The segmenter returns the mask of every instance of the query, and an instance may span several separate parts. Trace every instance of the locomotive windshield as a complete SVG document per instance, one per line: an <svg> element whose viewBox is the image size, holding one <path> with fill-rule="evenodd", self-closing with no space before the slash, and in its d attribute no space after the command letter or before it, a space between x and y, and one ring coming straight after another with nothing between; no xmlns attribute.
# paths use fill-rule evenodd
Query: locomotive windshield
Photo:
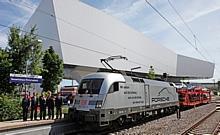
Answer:
<svg viewBox="0 0 220 135"><path fill-rule="evenodd" d="M78 92L80 94L99 94L100 90L101 87L104 79L85 79L81 82Z"/></svg>

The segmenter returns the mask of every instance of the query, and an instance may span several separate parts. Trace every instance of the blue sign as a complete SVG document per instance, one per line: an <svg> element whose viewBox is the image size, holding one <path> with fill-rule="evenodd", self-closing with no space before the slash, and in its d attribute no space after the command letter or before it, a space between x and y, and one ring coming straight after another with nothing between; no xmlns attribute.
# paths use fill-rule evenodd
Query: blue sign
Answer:
<svg viewBox="0 0 220 135"><path fill-rule="evenodd" d="M29 75L15 74L10 74L10 82L13 83L41 83L42 81L42 77L40 76L33 75Z"/></svg>

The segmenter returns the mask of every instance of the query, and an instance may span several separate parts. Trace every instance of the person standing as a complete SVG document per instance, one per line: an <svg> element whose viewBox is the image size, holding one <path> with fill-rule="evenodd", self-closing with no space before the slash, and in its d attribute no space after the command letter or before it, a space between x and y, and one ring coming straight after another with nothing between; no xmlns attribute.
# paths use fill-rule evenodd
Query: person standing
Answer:
<svg viewBox="0 0 220 135"><path fill-rule="evenodd" d="M31 114L30 117L32 122L34 116L34 120L37 120L37 111L39 100L36 94L35 93L34 91L32 98L31 96Z"/></svg>
<svg viewBox="0 0 220 135"><path fill-rule="evenodd" d="M28 111L28 109L30 105L30 99L29 101L28 96L26 93L24 97L22 100L22 104L23 116L23 121L27 121Z"/></svg>
<svg viewBox="0 0 220 135"><path fill-rule="evenodd" d="M60 93L58 93L56 99L55 100L56 114L56 119L58 119L58 116L61 120L62 116L62 108L63 100L61 96L60 97Z"/></svg>
<svg viewBox="0 0 220 135"><path fill-rule="evenodd" d="M43 93L42 94L39 100L40 100L40 120L42 120L42 117L45 121L46 117L46 99Z"/></svg>
<svg viewBox="0 0 220 135"><path fill-rule="evenodd" d="M51 115L53 120L54 118L54 107L55 105L53 96L51 96L51 92L48 92L47 102L48 112L48 119L51 119Z"/></svg>
<svg viewBox="0 0 220 135"><path fill-rule="evenodd" d="M180 119L181 117L180 106L176 106L177 115L177 119Z"/></svg>

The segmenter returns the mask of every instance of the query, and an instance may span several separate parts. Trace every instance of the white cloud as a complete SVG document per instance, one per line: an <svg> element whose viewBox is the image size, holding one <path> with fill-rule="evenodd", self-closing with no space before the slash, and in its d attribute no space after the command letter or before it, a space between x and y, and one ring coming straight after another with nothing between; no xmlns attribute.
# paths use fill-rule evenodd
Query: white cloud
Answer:
<svg viewBox="0 0 220 135"><path fill-rule="evenodd" d="M201 17L216 11L219 10L220 10L220 6L218 7L214 7L216 8L209 7L211 8L204 11L201 11L196 14L192 15L191 18L187 19L186 22L190 22Z"/></svg>
<svg viewBox="0 0 220 135"><path fill-rule="evenodd" d="M5 2L16 7L20 9L20 10L17 11L20 12L24 12L24 14L28 15L32 15L34 12L37 6L38 5L34 4L31 0L7 0L3 1Z"/></svg>
<svg viewBox="0 0 220 135"><path fill-rule="evenodd" d="M188 2L190 1L185 0L177 2L173 1L175 0L170 0L172 4L176 9L182 16L185 20L185 21L189 23L189 22L193 21L210 13L220 9L220 1L218 0L211 0L213 1L207 0L195 0ZM177 24L181 23L180 19L176 16L176 19L179 20L179 21L175 23ZM171 6L170 9L172 10Z"/></svg>
<svg viewBox="0 0 220 135"><path fill-rule="evenodd" d="M146 4L145 0L135 0L137 1L129 0L125 1L123 0L119 2L117 0L113 0L112 4L102 10L107 13L117 18L130 25L136 29L142 32L144 32L148 31L147 33L152 34L161 33L159 32L172 28L166 23L164 23L164 20L151 9L149 5ZM211 2L207 0L202 0L186 1L188 0L178 1L178 2L170 0L177 9L181 15L182 15L186 22L191 22L210 13L220 9L220 1L218 0L214 0ZM155 0L151 0L150 2L169 20L178 27L179 26L183 25L183 23L174 12L172 8L169 5L167 1ZM148 25L152 26L150 27L146 26ZM143 25L145 22L145 26ZM151 23L149 21L150 19ZM136 26L134 25L137 24Z"/></svg>
<svg viewBox="0 0 220 135"><path fill-rule="evenodd" d="M28 15L22 17L21 18L17 17L16 18L16 19L8 24L6 25L9 27L14 26L12 25L17 25L22 27L28 20L30 16ZM9 30L7 29L9 28L5 27L1 29L0 28L0 32L2 32L6 30Z"/></svg>
<svg viewBox="0 0 220 135"><path fill-rule="evenodd" d="M38 5L31 0L2 0L0 3L4 3L4 5L8 8L2 9L1 10L0 16L2 17L5 16L8 18L6 19L5 17L5 21L6 20L10 22L10 24L6 24L6 25L11 26L12 24L16 24L20 26L23 26L34 12L37 6Z"/></svg>
<svg viewBox="0 0 220 135"><path fill-rule="evenodd" d="M146 4L144 0L128 1L120 1L120 5L118 1L114 0L111 5L104 9L101 9L105 12L117 18L124 20L126 20L136 16L140 13L139 12L145 8L146 8Z"/></svg>

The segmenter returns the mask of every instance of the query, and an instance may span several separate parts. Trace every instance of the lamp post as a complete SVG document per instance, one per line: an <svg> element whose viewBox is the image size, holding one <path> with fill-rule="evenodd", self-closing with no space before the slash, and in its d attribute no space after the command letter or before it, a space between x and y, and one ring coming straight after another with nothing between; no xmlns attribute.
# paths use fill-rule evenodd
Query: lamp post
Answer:
<svg viewBox="0 0 220 135"><path fill-rule="evenodd" d="M28 47L28 49L31 49L32 61L32 63L35 57L34 55L33 57L33 53L34 45L41 43L42 43L42 40L39 39L33 42L31 42L31 43ZM30 60L27 59L26 61L25 74L26 77L25 82L25 96L27 93L27 84L28 70L28 65L30 64ZM31 73L32 75L32 70Z"/></svg>

